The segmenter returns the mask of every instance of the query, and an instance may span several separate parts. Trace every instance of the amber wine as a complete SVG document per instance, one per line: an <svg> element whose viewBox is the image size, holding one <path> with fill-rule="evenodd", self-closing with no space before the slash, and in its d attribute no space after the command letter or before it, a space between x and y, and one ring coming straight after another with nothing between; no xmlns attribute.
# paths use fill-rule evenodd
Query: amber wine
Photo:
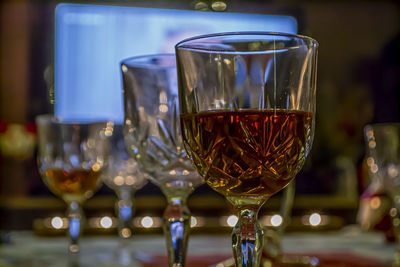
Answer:
<svg viewBox="0 0 400 267"><path fill-rule="evenodd" d="M279 191L291 181L303 165L311 145L312 114L308 112L298 111L268 110L241 110L237 111L211 111L181 115L181 122L184 141L187 150L196 168L210 186L219 192L227 196L254 197L268 197Z"/></svg>
<svg viewBox="0 0 400 267"><path fill-rule="evenodd" d="M81 169L74 169L69 172L61 169L49 169L45 171L44 179L46 183L52 192L64 199L64 201L69 202L76 201L80 203L89 198L93 195L94 191L99 187L100 183L99 178L101 173L97 171Z"/></svg>

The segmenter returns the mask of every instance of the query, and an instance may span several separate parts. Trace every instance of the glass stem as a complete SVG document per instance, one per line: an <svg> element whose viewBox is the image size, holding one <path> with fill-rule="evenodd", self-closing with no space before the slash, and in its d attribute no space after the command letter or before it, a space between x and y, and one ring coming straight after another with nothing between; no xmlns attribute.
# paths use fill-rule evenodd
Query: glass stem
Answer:
<svg viewBox="0 0 400 267"><path fill-rule="evenodd" d="M68 204L68 208L67 212L69 221L69 229L68 233L70 238L69 251L69 252L71 256L75 255L79 253L79 238L81 230L81 224L83 217L83 212L81 206L78 202L72 202Z"/></svg>
<svg viewBox="0 0 400 267"><path fill-rule="evenodd" d="M169 267L181 267L185 266L186 253L187 251L188 235L190 228L190 220L191 216L188 208L186 205L186 201L187 197L180 198L172 198L168 199L168 205L164 212L163 216L164 224L164 234L166 238L168 254L169 263Z"/></svg>
<svg viewBox="0 0 400 267"><path fill-rule="evenodd" d="M127 239L131 237L132 233L132 221L134 210L132 198L132 196L134 192L132 192L128 190L122 190L118 192L118 201L116 205L116 211L118 215L119 223L119 236L123 239Z"/></svg>
<svg viewBox="0 0 400 267"><path fill-rule="evenodd" d="M132 258L129 249L129 239L132 235L132 221L134 210L132 198L134 192L129 190L120 190L118 193L118 201L115 208L118 215L118 230L120 238L118 254L118 260L121 265L130 265L132 262Z"/></svg>
<svg viewBox="0 0 400 267"><path fill-rule="evenodd" d="M244 207L239 210L238 221L232 232L232 237L233 251L236 264L237 267L259 267L260 265L263 245L263 231L260 225L257 220L257 216L259 207Z"/></svg>
<svg viewBox="0 0 400 267"><path fill-rule="evenodd" d="M293 180L284 188L282 198L280 210L280 213L283 219L283 220L282 224L278 227L278 232L281 237L284 233L288 224L290 223L290 220L294 202L295 192L295 180Z"/></svg>

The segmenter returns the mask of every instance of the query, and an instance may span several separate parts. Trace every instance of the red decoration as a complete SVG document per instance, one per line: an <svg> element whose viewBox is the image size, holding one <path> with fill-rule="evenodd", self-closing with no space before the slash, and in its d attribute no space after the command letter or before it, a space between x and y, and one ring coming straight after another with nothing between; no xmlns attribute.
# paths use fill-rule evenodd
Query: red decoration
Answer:
<svg viewBox="0 0 400 267"><path fill-rule="evenodd" d="M4 133L8 130L7 129L8 124L6 122L0 121L0 134Z"/></svg>

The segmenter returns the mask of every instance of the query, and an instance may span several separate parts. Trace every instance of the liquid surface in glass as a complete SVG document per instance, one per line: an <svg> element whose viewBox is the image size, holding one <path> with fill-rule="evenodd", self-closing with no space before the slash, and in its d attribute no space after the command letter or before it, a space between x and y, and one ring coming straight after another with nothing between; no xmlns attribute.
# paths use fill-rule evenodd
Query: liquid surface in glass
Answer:
<svg viewBox="0 0 400 267"><path fill-rule="evenodd" d="M283 188L292 180L303 165L311 146L312 113L303 111L267 110L254 110L222 111L216 110L191 114L181 114L181 122L184 142L189 154L196 168L208 184L217 191L227 196L254 197L269 197Z"/></svg>
<svg viewBox="0 0 400 267"><path fill-rule="evenodd" d="M59 196L68 203L75 201L81 203L92 196L95 190L99 187L100 183L99 179L101 172L97 171L81 169L75 169L68 171L61 169L49 169L45 171L44 179L46 183L52 192Z"/></svg>

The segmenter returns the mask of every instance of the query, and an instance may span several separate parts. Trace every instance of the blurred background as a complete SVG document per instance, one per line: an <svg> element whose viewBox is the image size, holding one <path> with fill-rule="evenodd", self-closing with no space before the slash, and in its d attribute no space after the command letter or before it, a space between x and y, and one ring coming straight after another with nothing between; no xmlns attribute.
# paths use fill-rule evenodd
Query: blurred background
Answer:
<svg viewBox="0 0 400 267"><path fill-rule="evenodd" d="M64 107L62 95L71 91L80 92L73 82L68 83L69 75L90 76L94 66L102 61L78 65L69 64L69 69L61 70L62 63L70 57L79 58L92 52L107 51L102 56L126 57L152 52L169 52L176 42L189 36L212 31L231 31L235 20L259 30L263 27L263 15L274 15L265 18L265 23L272 23L270 19L280 15L290 19L284 21L287 30L310 36L320 43L318 67L316 129L312 152L305 166L296 179L296 195L293 208L293 218L287 230L315 231L338 229L356 222L360 199L370 182L364 158L365 154L363 128L369 122L398 122L400 118L400 3L396 1L292 1L288 0L256 1L223 0L211 1L76 1L73 3L110 5L131 8L139 7L154 8L146 13L131 10L122 12L131 15L130 19L110 20L104 22L109 35L96 36L97 32L89 27L101 23L101 15L79 16L65 8L56 14L55 10L60 1L1 1L0 6L0 219L0 230L34 230L38 234L52 234L42 223L44 219L63 215L65 210L63 202L54 196L42 182L36 166L36 127L34 121L35 116L45 113L71 114ZM198 227L197 232L209 232L227 225L219 223L221 218L227 218L233 212L222 197L203 184L190 198L189 205L193 215L211 220L206 227ZM156 222L165 207L165 201L158 188L149 183L136 194L136 217L141 218L149 217L154 219L149 228L139 221L136 225L138 232L147 233L162 232ZM88 217L103 218L114 214L114 193L104 185L93 199L89 200L84 208ZM304 217L313 213L329 216L330 220L317 229L304 222ZM280 195L276 195L262 210L261 214L272 216L280 207ZM178 10L173 21L164 16L163 10ZM91 43L78 43L91 33L97 38ZM82 89L82 99L69 99L85 107L86 95ZM154 20L144 24L146 14L150 17L164 17L161 21ZM104 104L111 110L120 109L118 98L116 104ZM194 21L199 25L196 29L185 26ZM85 83L84 88L96 87L97 84ZM113 35L112 29L120 29L119 35ZM120 72L117 63L111 71ZM195 17L185 11L195 11ZM112 230L97 230L107 234ZM146 43L145 47L140 47L137 43ZM117 54L123 50L125 54Z"/></svg>

